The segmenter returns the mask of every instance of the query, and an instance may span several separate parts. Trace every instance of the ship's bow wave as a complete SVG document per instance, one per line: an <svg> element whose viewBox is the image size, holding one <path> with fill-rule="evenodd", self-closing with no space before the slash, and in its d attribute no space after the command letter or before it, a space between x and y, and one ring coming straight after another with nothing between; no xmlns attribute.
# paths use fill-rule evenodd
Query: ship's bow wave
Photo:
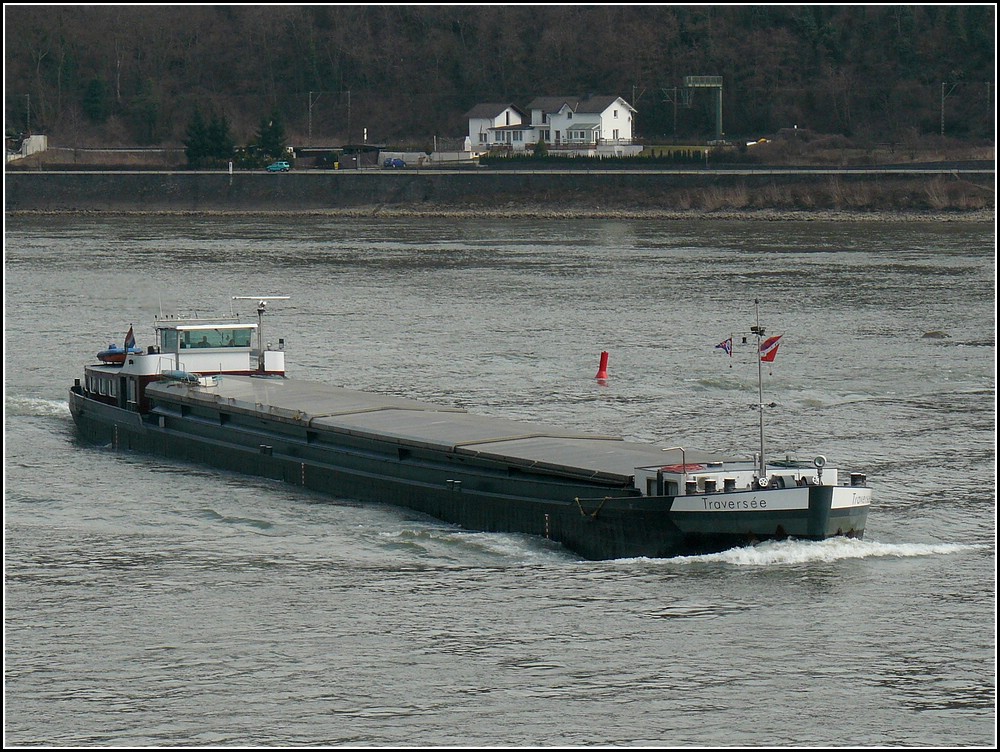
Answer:
<svg viewBox="0 0 1000 752"><path fill-rule="evenodd" d="M53 400L33 397L13 396L6 396L5 405L7 415L11 416L34 417L47 417L70 418L69 406L67 400Z"/></svg>
<svg viewBox="0 0 1000 752"><path fill-rule="evenodd" d="M986 549L982 544L934 543L930 544L908 543L887 543L843 537L836 537L821 541L798 541L794 540L770 541L752 546L736 548L717 553L691 556L681 556L663 560L663 562L672 565L682 565L704 563L718 563L744 567L761 567L832 562L851 559L902 558L956 554Z"/></svg>

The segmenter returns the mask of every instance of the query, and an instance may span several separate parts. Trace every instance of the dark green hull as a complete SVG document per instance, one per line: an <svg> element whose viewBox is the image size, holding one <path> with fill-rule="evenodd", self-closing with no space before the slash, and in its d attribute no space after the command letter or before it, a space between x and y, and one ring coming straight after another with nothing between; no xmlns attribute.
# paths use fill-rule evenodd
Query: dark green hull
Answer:
<svg viewBox="0 0 1000 752"><path fill-rule="evenodd" d="M763 540L787 537L820 539L836 535L862 535L868 506L833 509L833 487L767 491L771 494L800 494L803 508L735 513L717 510L676 512L674 496L642 496L621 469L637 459L627 454L634 449L643 460L647 449L574 434L552 436L535 433L505 438L502 452L490 432L509 431L510 423L485 419L473 426L477 439L436 438L456 432L448 412L428 414L409 402L319 416L286 406L179 386L151 388L153 408L143 415L89 399L77 387L70 391L70 409L83 439L124 450L150 453L282 481L338 497L398 505L471 530L535 535L556 541L587 559L672 556L714 552ZM552 457L584 447L594 456L613 456L612 464L588 469L547 459L529 460L508 447L520 445ZM376 431L380 419L394 426L391 434ZM419 431L406 421L424 421Z"/></svg>

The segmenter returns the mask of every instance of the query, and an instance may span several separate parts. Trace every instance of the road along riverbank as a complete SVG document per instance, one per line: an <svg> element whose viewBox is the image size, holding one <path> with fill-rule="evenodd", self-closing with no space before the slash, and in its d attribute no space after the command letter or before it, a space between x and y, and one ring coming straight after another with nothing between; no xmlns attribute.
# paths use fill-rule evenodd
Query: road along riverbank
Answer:
<svg viewBox="0 0 1000 752"><path fill-rule="evenodd" d="M9 212L76 212L177 213L314 212L355 216L386 215L528 217L635 217L690 218L694 216L776 218L848 215L932 215L944 218L993 217L995 209L995 172L991 170L949 171L878 170L666 171L493 171L472 169L448 171L295 171L275 174L252 172L8 172L5 177L5 210Z"/></svg>

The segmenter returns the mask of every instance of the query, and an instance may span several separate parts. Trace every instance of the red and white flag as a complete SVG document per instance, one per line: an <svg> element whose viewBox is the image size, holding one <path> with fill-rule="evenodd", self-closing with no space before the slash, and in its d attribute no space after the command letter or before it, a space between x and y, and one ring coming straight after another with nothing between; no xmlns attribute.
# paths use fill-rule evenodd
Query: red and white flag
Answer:
<svg viewBox="0 0 1000 752"><path fill-rule="evenodd" d="M762 342L759 349L761 362L774 362L780 342L779 341L783 335L778 335L769 338Z"/></svg>

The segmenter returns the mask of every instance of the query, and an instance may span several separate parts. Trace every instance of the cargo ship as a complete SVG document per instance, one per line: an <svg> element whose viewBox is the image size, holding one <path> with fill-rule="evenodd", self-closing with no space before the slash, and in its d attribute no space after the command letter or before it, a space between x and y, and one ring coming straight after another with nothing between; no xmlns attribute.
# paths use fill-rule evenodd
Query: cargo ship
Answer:
<svg viewBox="0 0 1000 752"><path fill-rule="evenodd" d="M285 296L237 297L233 301L256 300L256 320L232 314L216 318L158 316L154 322L155 342L141 349L129 341L122 360L99 357L70 388L69 406L81 438L120 450L144 452L283 481L337 497L406 507L469 530L535 535L557 542L584 559L658 558L709 553L774 539L820 540L835 536L862 537L872 496L865 474L838 470L819 454L809 460L765 460L762 419L760 450L744 458L679 446L661 447L610 436L474 414L452 407L330 386L286 376L284 340L266 345L263 331L268 302Z"/></svg>

